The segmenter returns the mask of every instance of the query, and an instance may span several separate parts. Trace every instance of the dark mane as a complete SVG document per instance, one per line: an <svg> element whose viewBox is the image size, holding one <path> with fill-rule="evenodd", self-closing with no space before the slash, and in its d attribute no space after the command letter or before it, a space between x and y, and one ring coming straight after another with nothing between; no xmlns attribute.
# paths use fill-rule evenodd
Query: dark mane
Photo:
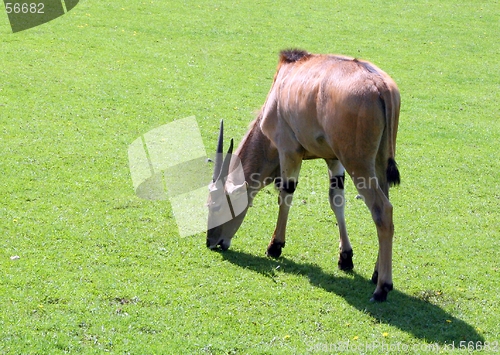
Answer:
<svg viewBox="0 0 500 355"><path fill-rule="evenodd" d="M358 64L370 73L380 75L380 74L377 69L373 67L370 63L367 62L362 60L358 60L357 58L354 58L353 61Z"/></svg>
<svg viewBox="0 0 500 355"><path fill-rule="evenodd" d="M288 63L292 63L296 62L300 60L309 58L312 55L306 51L298 49L288 49L280 52L280 62Z"/></svg>

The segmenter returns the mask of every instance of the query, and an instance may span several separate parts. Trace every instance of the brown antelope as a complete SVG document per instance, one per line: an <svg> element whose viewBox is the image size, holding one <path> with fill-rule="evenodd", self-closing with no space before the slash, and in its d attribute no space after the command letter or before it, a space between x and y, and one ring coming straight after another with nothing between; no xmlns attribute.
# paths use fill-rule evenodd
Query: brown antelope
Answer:
<svg viewBox="0 0 500 355"><path fill-rule="evenodd" d="M281 51L277 71L265 103L234 154L240 159L232 158L232 141L226 158L222 161L222 125L220 130L216 164L208 202L209 210L209 228L207 232L207 247L215 249L219 246L224 250L230 247L231 240L240 226L256 193L265 186L274 181L279 189L279 212L275 230L267 250L267 255L276 258L280 256L285 243L286 224L293 194L296 188L302 160L321 158L327 162L330 181L329 202L338 222L340 237L340 254L338 265L341 270L353 269L352 249L347 233L344 215L344 178L346 170L370 211L377 230L379 244L378 257L372 278L376 286L372 300L385 301L388 293L393 288L392 277L393 208L388 198L389 186L399 184L400 177L394 157L400 105L400 95L396 84L385 72L369 62L344 56L311 54L300 50ZM220 225L210 224L222 203L226 203L237 193L247 193L248 204L239 215ZM235 182L232 176L233 168L239 159L243 167L244 181Z"/></svg>

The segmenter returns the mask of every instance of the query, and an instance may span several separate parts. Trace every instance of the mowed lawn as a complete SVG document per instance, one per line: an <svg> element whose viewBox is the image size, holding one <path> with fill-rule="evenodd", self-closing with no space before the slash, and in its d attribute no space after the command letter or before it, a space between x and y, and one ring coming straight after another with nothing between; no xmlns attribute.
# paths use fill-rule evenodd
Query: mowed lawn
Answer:
<svg viewBox="0 0 500 355"><path fill-rule="evenodd" d="M119 354L212 354L431 353L479 350L489 353L500 352L500 165L499 161L500 113L499 5L497 1L306 1L82 1L66 15L39 27L12 34L5 11L0 14L0 354L114 353ZM228 252L212 252L206 249L204 233L181 238L168 201L146 201L134 195L127 153L130 144L146 132L178 119L195 115L207 150L215 151L219 120L224 119L227 137L239 141L268 93L281 49L292 47L320 53L339 53L370 60L392 76L401 89L402 103L396 158L402 175L402 185L391 190L395 221L394 288L386 303L369 303L374 286L370 281L378 246L374 223L349 180L346 184L348 230L353 244L355 268L351 274L337 270L338 230L327 200L328 184L326 165L321 161L305 161L291 212L286 249L278 261L264 257L277 215L277 194L272 188L261 191Z"/></svg>

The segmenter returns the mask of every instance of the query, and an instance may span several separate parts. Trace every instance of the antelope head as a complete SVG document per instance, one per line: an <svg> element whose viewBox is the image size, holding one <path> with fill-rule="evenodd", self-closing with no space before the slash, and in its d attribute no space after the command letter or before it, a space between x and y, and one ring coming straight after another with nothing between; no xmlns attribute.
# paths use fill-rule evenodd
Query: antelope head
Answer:
<svg viewBox="0 0 500 355"><path fill-rule="evenodd" d="M229 148L225 156L223 154L223 122L221 121L215 161L214 171L212 181L209 185L209 194L207 206L209 210L208 215L207 240L206 244L208 248L215 249L219 247L223 250L227 250L230 247L231 241L242 222L248 209L248 204L247 185L241 163L238 157L232 154L233 148L233 140L231 139Z"/></svg>

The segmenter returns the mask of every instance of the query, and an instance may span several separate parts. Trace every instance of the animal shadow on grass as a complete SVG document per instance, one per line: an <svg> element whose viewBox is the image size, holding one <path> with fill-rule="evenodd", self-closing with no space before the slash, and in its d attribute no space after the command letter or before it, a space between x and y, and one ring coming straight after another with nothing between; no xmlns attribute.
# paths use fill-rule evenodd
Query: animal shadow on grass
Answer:
<svg viewBox="0 0 500 355"><path fill-rule="evenodd" d="M408 295L395 289L389 293L388 301L381 303L370 303L369 299L374 289L374 284L368 279L355 272L344 273L345 276L336 276L325 271L316 265L308 263L298 263L285 257L275 260L246 253L240 251L228 250L221 253L224 259L236 265L274 279L277 273L281 272L308 277L310 284L342 297L352 306L366 314L370 315L376 322L381 322L395 327L429 343L437 343L442 345L451 344L458 348L460 341L484 343L484 339L473 327L462 320L457 318L431 302L432 296L425 293L420 297Z"/></svg>

